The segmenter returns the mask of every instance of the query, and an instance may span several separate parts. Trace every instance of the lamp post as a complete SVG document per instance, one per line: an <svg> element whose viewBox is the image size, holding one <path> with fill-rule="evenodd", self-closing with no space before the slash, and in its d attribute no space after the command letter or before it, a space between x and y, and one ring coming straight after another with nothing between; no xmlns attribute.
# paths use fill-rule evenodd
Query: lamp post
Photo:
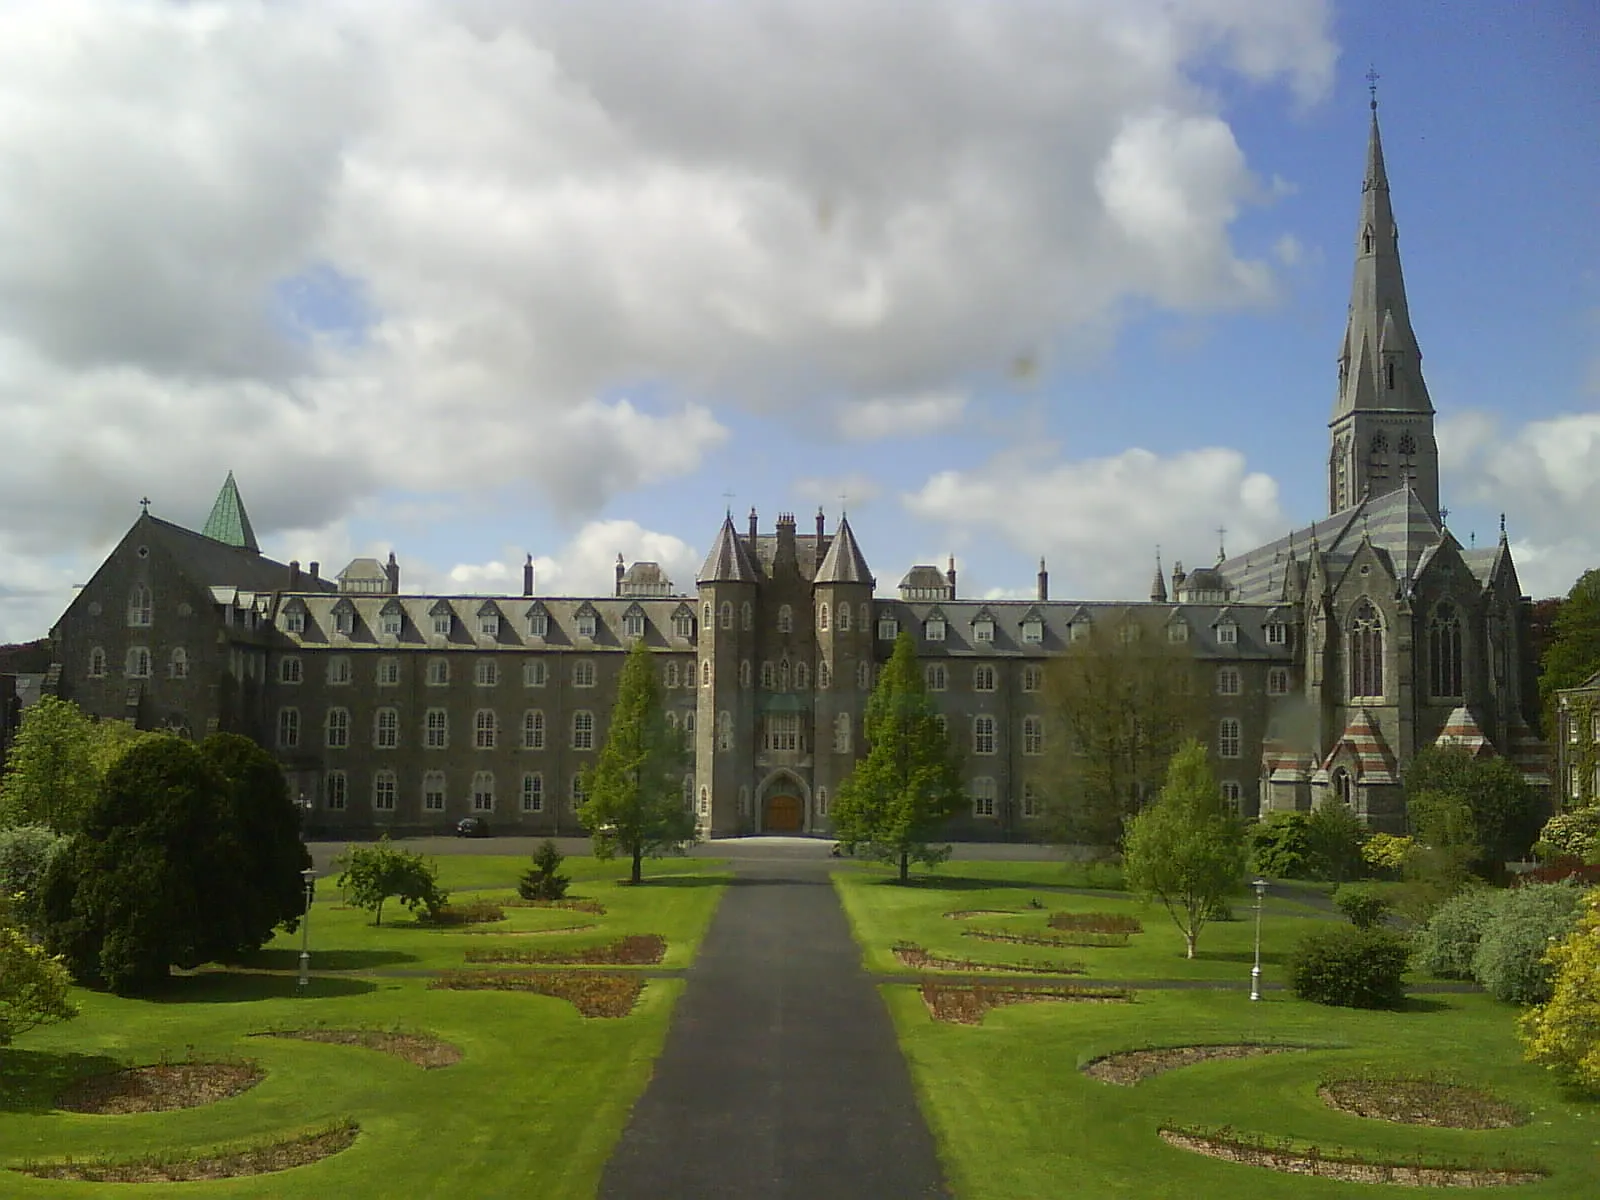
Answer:
<svg viewBox="0 0 1600 1200"><path fill-rule="evenodd" d="M297 981L296 994L302 997L306 995L309 987L309 916L313 901L316 872L311 868L306 868L301 872L304 883L305 895L305 910L302 919L302 946L299 957L299 972Z"/></svg>
<svg viewBox="0 0 1600 1200"><path fill-rule="evenodd" d="M1251 985L1250 1000L1259 1001L1261 997L1260 989L1261 967L1261 923L1263 903L1268 886L1268 880L1258 877L1251 882L1256 896L1255 907L1255 931L1254 962L1251 973Z"/></svg>

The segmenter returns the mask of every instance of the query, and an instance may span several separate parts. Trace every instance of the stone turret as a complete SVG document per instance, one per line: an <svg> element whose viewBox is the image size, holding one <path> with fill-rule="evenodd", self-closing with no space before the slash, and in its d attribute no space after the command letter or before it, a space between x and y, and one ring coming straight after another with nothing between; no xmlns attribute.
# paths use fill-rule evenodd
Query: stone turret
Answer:
<svg viewBox="0 0 1600 1200"><path fill-rule="evenodd" d="M862 717L875 679L875 636L872 597L874 580L847 518L843 516L814 580L814 607L817 635L817 663L818 685L814 708L815 739L814 796L834 796L863 751ZM817 830L829 827L814 805L808 829Z"/></svg>
<svg viewBox="0 0 1600 1200"><path fill-rule="evenodd" d="M756 732L754 674L755 646L754 611L763 574L732 524L731 513L726 518L697 577L701 614L697 662L698 684L695 742L694 804L699 827L703 835L722 836L743 832L738 800L740 786L750 782L739 764L747 763Z"/></svg>

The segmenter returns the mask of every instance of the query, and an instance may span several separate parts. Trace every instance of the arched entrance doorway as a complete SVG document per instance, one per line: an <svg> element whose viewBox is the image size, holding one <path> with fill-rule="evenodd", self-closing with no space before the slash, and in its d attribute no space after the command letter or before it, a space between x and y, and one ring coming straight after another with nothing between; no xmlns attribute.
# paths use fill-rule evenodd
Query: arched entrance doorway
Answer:
<svg viewBox="0 0 1600 1200"><path fill-rule="evenodd" d="M806 829L807 789L801 780L788 771L776 771L764 782L759 791L760 832L773 834L802 833Z"/></svg>

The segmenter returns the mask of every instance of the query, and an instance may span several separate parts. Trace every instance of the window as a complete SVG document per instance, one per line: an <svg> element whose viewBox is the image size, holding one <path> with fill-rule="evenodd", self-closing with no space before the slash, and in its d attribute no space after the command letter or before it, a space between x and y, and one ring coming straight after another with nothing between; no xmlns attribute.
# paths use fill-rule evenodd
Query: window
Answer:
<svg viewBox="0 0 1600 1200"><path fill-rule="evenodd" d="M780 662L777 673L777 686L779 691L786 692L790 691L791 669L788 661L786 658Z"/></svg>
<svg viewBox="0 0 1600 1200"><path fill-rule="evenodd" d="M490 638L498 638L500 631L500 618L498 613L480 613L478 617L479 636Z"/></svg>
<svg viewBox="0 0 1600 1200"><path fill-rule="evenodd" d="M545 638L548 633L548 614L542 609L534 609L527 614L528 636L541 639Z"/></svg>
<svg viewBox="0 0 1600 1200"><path fill-rule="evenodd" d="M306 614L304 609L298 606L286 610L284 616L285 631L289 633L303 634L305 630Z"/></svg>
<svg viewBox="0 0 1600 1200"><path fill-rule="evenodd" d="M977 817L993 817L995 813L996 787L994 779L990 777L979 777L972 780L971 791L973 806L973 815Z"/></svg>
<svg viewBox="0 0 1600 1200"><path fill-rule="evenodd" d="M346 773L342 770L329 770L325 778L325 807L331 811L342 811L346 808L348 784Z"/></svg>
<svg viewBox="0 0 1600 1200"><path fill-rule="evenodd" d="M474 812L493 812L495 796L494 777L489 771L479 771L474 773L472 784L472 808Z"/></svg>
<svg viewBox="0 0 1600 1200"><path fill-rule="evenodd" d="M523 669L523 683L525 687L541 688L546 686L547 680L547 663L541 659L531 659L524 662Z"/></svg>
<svg viewBox="0 0 1600 1200"><path fill-rule="evenodd" d="M1266 624L1266 642L1270 645L1287 645L1287 628L1285 624L1276 621Z"/></svg>
<svg viewBox="0 0 1600 1200"><path fill-rule="evenodd" d="M1241 785L1236 781L1222 781L1220 788L1221 796L1225 809L1232 815L1239 816L1241 812L1243 790Z"/></svg>
<svg viewBox="0 0 1600 1200"><path fill-rule="evenodd" d="M694 734L696 725L696 714L694 710L690 709L682 714L682 727L685 734Z"/></svg>
<svg viewBox="0 0 1600 1200"><path fill-rule="evenodd" d="M975 643L984 644L992 644L994 640L994 622L986 617L975 621L973 628L973 639Z"/></svg>
<svg viewBox="0 0 1600 1200"><path fill-rule="evenodd" d="M1187 643L1189 635L1189 629L1186 623L1182 621L1174 621L1167 626L1168 642L1172 644Z"/></svg>
<svg viewBox="0 0 1600 1200"><path fill-rule="evenodd" d="M745 601L741 606L741 629L745 631L749 631L753 629L754 622L753 617L753 607L750 601Z"/></svg>
<svg viewBox="0 0 1600 1200"><path fill-rule="evenodd" d="M573 714L571 744L574 750L592 750L594 745L594 718L592 712L585 710L579 710Z"/></svg>
<svg viewBox="0 0 1600 1200"><path fill-rule="evenodd" d="M1576 801L1581 799L1581 771L1579 765L1573 764L1568 767L1568 793L1571 799Z"/></svg>
<svg viewBox="0 0 1600 1200"><path fill-rule="evenodd" d="M948 718L941 713L934 716L934 721L942 737L948 738Z"/></svg>
<svg viewBox="0 0 1600 1200"><path fill-rule="evenodd" d="M751 686L752 672L750 660L746 659L740 661L738 676L740 688L748 688Z"/></svg>
<svg viewBox="0 0 1600 1200"><path fill-rule="evenodd" d="M709 813L709 789L703 786L699 789L699 803L698 810L701 815L705 815Z"/></svg>
<svg viewBox="0 0 1600 1200"><path fill-rule="evenodd" d="M638 638L643 636L645 632L645 618L642 612L636 611L631 611L624 615L624 636L632 638Z"/></svg>
<svg viewBox="0 0 1600 1200"><path fill-rule="evenodd" d="M597 631L597 619L595 613L591 610L586 610L579 613L576 618L576 633L579 638L593 639Z"/></svg>
<svg viewBox="0 0 1600 1200"><path fill-rule="evenodd" d="M474 744L476 749L494 749L497 741L498 724L496 712L490 709L480 709L475 713L474 730Z"/></svg>
<svg viewBox="0 0 1600 1200"><path fill-rule="evenodd" d="M448 686L450 679L450 665L448 659L441 657L435 657L428 660L426 674L426 682L428 686Z"/></svg>
<svg viewBox="0 0 1600 1200"><path fill-rule="evenodd" d="M872 684L872 664L868 661L860 661L857 668L857 686L860 691L870 691Z"/></svg>
<svg viewBox="0 0 1600 1200"><path fill-rule="evenodd" d="M1023 751L1024 755L1035 756L1043 753L1044 739L1044 724L1042 718L1034 715L1023 718L1022 727Z"/></svg>
<svg viewBox="0 0 1600 1200"><path fill-rule="evenodd" d="M674 638L687 639L693 638L693 618L689 610L683 609L674 614L672 621L672 630Z"/></svg>
<svg viewBox="0 0 1600 1200"><path fill-rule="evenodd" d="M346 748L349 744L349 712L347 708L335 707L327 710L325 726L325 745L332 749Z"/></svg>
<svg viewBox="0 0 1600 1200"><path fill-rule="evenodd" d="M810 684L810 678L809 669L806 663L802 662L795 665L794 672L795 689L802 691L807 690Z"/></svg>
<svg viewBox="0 0 1600 1200"><path fill-rule="evenodd" d="M1033 645L1043 644L1043 622L1037 618L1031 618L1022 624L1022 640L1024 644Z"/></svg>
<svg viewBox="0 0 1600 1200"><path fill-rule="evenodd" d="M125 662L125 674L131 678L148 678L150 674L150 654L147 648L136 646L128 650Z"/></svg>
<svg viewBox="0 0 1600 1200"><path fill-rule="evenodd" d="M394 658L383 658L378 661L376 672L376 681L378 686L385 687L399 685L399 660Z"/></svg>
<svg viewBox="0 0 1600 1200"><path fill-rule="evenodd" d="M708 602L703 604L702 609L702 631L707 632L708 636L713 628L713 609L711 604Z"/></svg>
<svg viewBox="0 0 1600 1200"><path fill-rule="evenodd" d="M349 684L352 679L352 667L350 658L346 655L332 656L328 661L327 672L327 684L340 686Z"/></svg>
<svg viewBox="0 0 1600 1200"><path fill-rule="evenodd" d="M97 678L105 676L107 672L107 662L105 652L103 648L96 646L91 649L89 657L88 676Z"/></svg>
<svg viewBox="0 0 1600 1200"><path fill-rule="evenodd" d="M898 635L898 623L894 617L886 614L879 619L877 629L877 636L879 640L888 641L895 641Z"/></svg>
<svg viewBox="0 0 1600 1200"><path fill-rule="evenodd" d="M428 749L445 749L448 745L448 715L446 710L441 708L430 708L425 715L425 729L424 746Z"/></svg>
<svg viewBox="0 0 1600 1200"><path fill-rule="evenodd" d="M981 665L974 668L973 687L975 691L984 692L991 692L995 690L995 670L993 666Z"/></svg>
<svg viewBox="0 0 1600 1200"><path fill-rule="evenodd" d="M1091 625L1085 618L1070 623L1068 627L1069 641L1074 643L1088 639L1091 634Z"/></svg>
<svg viewBox="0 0 1600 1200"><path fill-rule="evenodd" d="M383 707L376 710L374 718L374 746L379 749L395 749L398 744L398 710L392 707Z"/></svg>
<svg viewBox="0 0 1600 1200"><path fill-rule="evenodd" d="M1428 639L1431 693L1436 698L1459 698L1463 695L1462 684L1462 634L1459 610L1448 601L1438 605L1429 624Z"/></svg>
<svg viewBox="0 0 1600 1200"><path fill-rule="evenodd" d="M946 632L946 623L942 617L929 617L924 624L924 638L930 642L941 642L945 640Z"/></svg>
<svg viewBox="0 0 1600 1200"><path fill-rule="evenodd" d="M946 690L947 684L947 670L943 664L929 664L925 669L925 681L926 689L931 692L942 692Z"/></svg>
<svg viewBox="0 0 1600 1200"><path fill-rule="evenodd" d="M847 713L841 713L836 716L834 727L834 752L839 753L852 753L853 732L851 716Z"/></svg>
<svg viewBox="0 0 1600 1200"><path fill-rule="evenodd" d="M1275 667L1269 669L1267 679L1267 691L1270 696L1281 696L1289 694L1289 672L1287 668Z"/></svg>
<svg viewBox="0 0 1600 1200"><path fill-rule="evenodd" d="M816 789L816 811L818 816L827 817L829 810L829 795L826 787L820 787Z"/></svg>
<svg viewBox="0 0 1600 1200"><path fill-rule="evenodd" d="M665 718L668 728L675 732L679 730L679 718L676 711L668 710L665 715Z"/></svg>
<svg viewBox="0 0 1600 1200"><path fill-rule="evenodd" d="M721 752L731 751L733 744L733 726L731 714L725 710L719 712L717 716L717 749Z"/></svg>
<svg viewBox="0 0 1600 1200"><path fill-rule="evenodd" d="M837 613L837 629L841 632L848 632L851 628L851 612L848 604L841 603L838 608Z"/></svg>
<svg viewBox="0 0 1600 1200"><path fill-rule="evenodd" d="M973 752L979 755L994 755L996 746L995 719L991 716L983 715L973 718Z"/></svg>
<svg viewBox="0 0 1600 1200"><path fill-rule="evenodd" d="M712 672L710 659L702 660L701 669L701 683L703 687L710 687L712 682Z"/></svg>
<svg viewBox="0 0 1600 1200"><path fill-rule="evenodd" d="M1349 640L1350 698L1380 698L1383 694L1383 632L1380 618L1370 601L1363 600L1354 611L1351 622Z"/></svg>
<svg viewBox="0 0 1600 1200"><path fill-rule="evenodd" d="M580 806L586 802L587 797L582 773L578 773L572 777L569 794L569 804L572 811L577 812Z"/></svg>
<svg viewBox="0 0 1600 1200"><path fill-rule="evenodd" d="M537 813L543 811L543 779L541 773L531 772L523 774L521 786L521 810L526 813Z"/></svg>
<svg viewBox="0 0 1600 1200"><path fill-rule="evenodd" d="M185 648L179 647L172 649L169 660L169 676L174 679L184 679L188 677L189 671L189 666Z"/></svg>
<svg viewBox="0 0 1600 1200"><path fill-rule="evenodd" d="M1241 756L1240 733L1240 722L1232 717L1220 721L1218 751L1219 757L1226 759L1236 759Z"/></svg>
<svg viewBox="0 0 1600 1200"><path fill-rule="evenodd" d="M719 619L720 627L724 630L731 630L733 627L733 607L732 603L728 601L724 601L721 605L719 611Z"/></svg>
<svg viewBox="0 0 1600 1200"><path fill-rule="evenodd" d="M1237 669L1229 667L1218 669L1216 683L1217 694L1230 696L1238 695L1241 689L1240 674Z"/></svg>
<svg viewBox="0 0 1600 1200"><path fill-rule="evenodd" d="M391 812L395 809L396 791L396 778L393 772L388 770L375 771L373 782L373 807L376 812Z"/></svg>
<svg viewBox="0 0 1600 1200"><path fill-rule="evenodd" d="M299 684L302 679L302 659L296 655L287 655L279 660L279 682L287 684Z"/></svg>
<svg viewBox="0 0 1600 1200"><path fill-rule="evenodd" d="M829 665L826 661L821 661L817 667L817 688L825 690L831 687L831 669Z"/></svg>
<svg viewBox="0 0 1600 1200"><path fill-rule="evenodd" d="M863 602L860 606L860 628L865 631L871 628L871 605L867 602Z"/></svg>
<svg viewBox="0 0 1600 1200"><path fill-rule="evenodd" d="M591 688L595 686L596 678L596 672L593 660L581 659L574 662L572 669L572 686L576 688Z"/></svg>
<svg viewBox="0 0 1600 1200"><path fill-rule="evenodd" d="M1043 681L1043 667L1036 665L1027 665L1022 669L1021 690L1026 693L1037 692L1041 690Z"/></svg>
<svg viewBox="0 0 1600 1200"><path fill-rule="evenodd" d="M453 629L453 614L449 612L439 612L432 615L432 630L435 635L448 637Z"/></svg>
<svg viewBox="0 0 1600 1200"><path fill-rule="evenodd" d="M445 778L443 772L431 771L424 774L422 787L423 795L423 810L429 812L442 812L445 807Z"/></svg>
<svg viewBox="0 0 1600 1200"><path fill-rule="evenodd" d="M499 663L493 659L481 659L475 663L474 678L475 685L479 687L488 687L497 685L499 681Z"/></svg>
<svg viewBox="0 0 1600 1200"><path fill-rule="evenodd" d="M300 723L300 715L297 708L286 707L279 710L277 728L277 743L280 748L292 749L299 747Z"/></svg>
<svg viewBox="0 0 1600 1200"><path fill-rule="evenodd" d="M680 684L680 664L676 661L672 661L666 664L664 675L664 688L668 690L677 689Z"/></svg>
<svg viewBox="0 0 1600 1200"><path fill-rule="evenodd" d="M1022 786L1021 803L1021 814L1024 819L1033 819L1040 816L1040 806L1037 788L1032 781L1024 781Z"/></svg>
<svg viewBox="0 0 1600 1200"><path fill-rule="evenodd" d="M386 608L381 615L381 633L388 636L397 636L402 632L403 616L399 610Z"/></svg>
<svg viewBox="0 0 1600 1200"><path fill-rule="evenodd" d="M762 661L760 676L762 689L770 691L774 688L775 676L773 664L769 661Z"/></svg>
<svg viewBox="0 0 1600 1200"><path fill-rule="evenodd" d="M796 752L799 748L799 719L797 714L769 714L765 719L765 749L778 752Z"/></svg>
<svg viewBox="0 0 1600 1200"><path fill-rule="evenodd" d="M130 594L127 612L127 624L132 627L148 627L152 624L153 614L152 596L149 588L142 584L136 584Z"/></svg>
<svg viewBox="0 0 1600 1200"><path fill-rule="evenodd" d="M334 611L334 630L338 635L350 636L354 631L355 615L352 608L346 607Z"/></svg>
<svg viewBox="0 0 1600 1200"><path fill-rule="evenodd" d="M529 710L524 713L522 732L522 748L529 750L543 750L545 746L545 719L542 710Z"/></svg>
<svg viewBox="0 0 1600 1200"><path fill-rule="evenodd" d="M1238 630L1237 625L1231 622L1223 622L1216 627L1217 640L1219 644L1229 645L1236 644Z"/></svg>
<svg viewBox="0 0 1600 1200"><path fill-rule="evenodd" d="M828 604L824 602L817 607L817 617L818 629L822 631L827 631L830 627L830 609Z"/></svg>

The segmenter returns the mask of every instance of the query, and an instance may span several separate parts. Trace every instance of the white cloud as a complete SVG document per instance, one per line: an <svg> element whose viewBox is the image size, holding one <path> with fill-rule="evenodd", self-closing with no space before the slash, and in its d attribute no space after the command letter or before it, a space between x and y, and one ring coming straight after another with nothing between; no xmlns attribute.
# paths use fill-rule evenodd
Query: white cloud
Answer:
<svg viewBox="0 0 1600 1200"><path fill-rule="evenodd" d="M881 484L870 476L858 472L836 477L809 477L796 480L790 489L799 499L819 504L829 511L836 511L841 504L846 511L854 507L863 507L875 500L882 492Z"/></svg>
<svg viewBox="0 0 1600 1200"><path fill-rule="evenodd" d="M959 423L966 407L966 396L954 393L891 398L877 397L841 409L838 419L839 430L846 438L863 441L886 438L919 436L939 431Z"/></svg>
<svg viewBox="0 0 1600 1200"><path fill-rule="evenodd" d="M1143 595L1150 581L1156 547L1161 546L1167 567L1182 558L1192 567L1213 560L1220 525L1227 527L1227 542L1237 551L1280 535L1290 524L1278 504L1278 488L1269 476L1248 471L1242 455L1231 449L1207 448L1163 458L1140 448L1098 459L1047 465L1027 456L1005 456L972 471L947 471L931 477L919 491L903 498L912 513L944 524L957 539L998 535L1024 553L1047 556L1052 577L1052 594L1066 598L1123 598Z"/></svg>

